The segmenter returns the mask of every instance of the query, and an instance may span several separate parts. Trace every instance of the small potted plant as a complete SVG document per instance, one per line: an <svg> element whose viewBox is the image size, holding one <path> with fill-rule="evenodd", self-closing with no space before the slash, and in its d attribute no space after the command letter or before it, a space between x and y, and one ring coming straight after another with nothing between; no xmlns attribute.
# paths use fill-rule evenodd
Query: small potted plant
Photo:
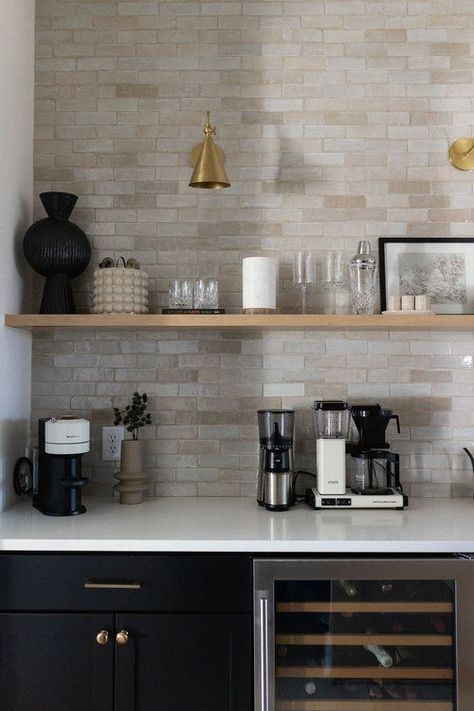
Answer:
<svg viewBox="0 0 474 711"><path fill-rule="evenodd" d="M114 475L120 482L113 487L120 493L120 504L138 504L143 502L143 492L149 488L145 481L142 466L142 451L139 433L141 428L152 423L151 413L147 412L148 400L146 393L141 394L135 391L131 403L122 410L114 407L114 426L123 424L128 432L132 433L132 439L123 439L121 447L121 471Z"/></svg>

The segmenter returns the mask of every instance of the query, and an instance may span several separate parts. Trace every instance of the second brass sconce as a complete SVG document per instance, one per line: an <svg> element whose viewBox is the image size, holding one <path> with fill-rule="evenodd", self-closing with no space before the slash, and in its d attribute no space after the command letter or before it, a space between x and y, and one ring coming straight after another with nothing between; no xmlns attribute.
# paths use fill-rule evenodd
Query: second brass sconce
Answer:
<svg viewBox="0 0 474 711"><path fill-rule="evenodd" d="M455 141L451 146L449 152L449 157L453 166L462 171L470 171L474 169L474 138L462 138Z"/></svg>

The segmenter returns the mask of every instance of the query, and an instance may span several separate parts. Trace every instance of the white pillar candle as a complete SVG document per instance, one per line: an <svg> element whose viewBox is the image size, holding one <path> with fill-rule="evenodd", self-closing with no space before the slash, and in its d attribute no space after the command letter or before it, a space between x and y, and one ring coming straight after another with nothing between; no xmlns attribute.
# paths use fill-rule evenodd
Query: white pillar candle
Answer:
<svg viewBox="0 0 474 711"><path fill-rule="evenodd" d="M414 310L415 304L415 297L412 295L404 295L401 298L402 311L407 311Z"/></svg>
<svg viewBox="0 0 474 711"><path fill-rule="evenodd" d="M277 263L275 259L267 257L252 257L243 259L242 265L243 271L243 310L249 312L259 312L263 313L276 310L276 289Z"/></svg>
<svg viewBox="0 0 474 711"><path fill-rule="evenodd" d="M399 311L400 309L400 297L398 296L391 296L389 297L388 310L391 311Z"/></svg>
<svg viewBox="0 0 474 711"><path fill-rule="evenodd" d="M430 297L427 295L417 295L415 298L415 309L417 310L424 311L428 311L430 308Z"/></svg>

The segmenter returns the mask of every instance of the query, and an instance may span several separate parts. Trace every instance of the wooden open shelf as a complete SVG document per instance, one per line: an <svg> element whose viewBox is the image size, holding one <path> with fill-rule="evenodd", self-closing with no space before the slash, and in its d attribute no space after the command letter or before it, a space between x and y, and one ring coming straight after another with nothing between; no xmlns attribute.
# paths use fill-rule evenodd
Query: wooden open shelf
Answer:
<svg viewBox="0 0 474 711"><path fill-rule="evenodd" d="M379 666L328 667L312 666L281 666L276 668L276 676L280 678L331 678L354 679L390 679L394 680L411 679L449 680L453 679L453 672L452 668L436 667L394 667L386 668Z"/></svg>
<svg viewBox="0 0 474 711"><path fill-rule="evenodd" d="M451 647L453 643L452 635L420 634L281 634L276 636L276 643L291 646L293 645L300 646L318 645L323 646L364 646L369 645L392 646L422 646Z"/></svg>
<svg viewBox="0 0 474 711"><path fill-rule="evenodd" d="M453 604L449 602L363 602L349 601L347 602L281 602L277 603L277 612L282 613L316 613L320 612L343 613L351 612L366 613L403 613L407 614L418 613L453 613Z"/></svg>
<svg viewBox="0 0 474 711"><path fill-rule="evenodd" d="M313 700L277 701L276 706L277 711L453 711L453 703L444 701L402 700L371 700Z"/></svg>
<svg viewBox="0 0 474 711"><path fill-rule="evenodd" d="M474 315L457 315L453 316L439 315L402 316L398 315L371 315L367 316L314 314L262 314L258 315L242 314L203 315L196 314L188 315L149 314L145 315L106 314L102 315L83 314L71 315L21 314L17 315L5 315L5 325L9 327L29 330L42 329L109 329L160 330L193 329L228 330L367 330L405 330L474 331Z"/></svg>

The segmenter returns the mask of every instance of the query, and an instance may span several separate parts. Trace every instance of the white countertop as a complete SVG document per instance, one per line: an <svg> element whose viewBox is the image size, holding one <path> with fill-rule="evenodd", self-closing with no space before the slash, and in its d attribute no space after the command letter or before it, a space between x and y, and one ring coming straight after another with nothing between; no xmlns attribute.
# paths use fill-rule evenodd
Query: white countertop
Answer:
<svg viewBox="0 0 474 711"><path fill-rule="evenodd" d="M30 502L23 502L0 514L0 551L77 551L182 552L329 553L451 553L474 552L474 502L470 499L412 499L409 508L403 511L315 511L302 504L286 513L270 513L260 508L252 498L171 498L151 499L138 506L122 506L112 499L89 498L84 501L89 511L81 516L65 518L47 517L33 509Z"/></svg>

